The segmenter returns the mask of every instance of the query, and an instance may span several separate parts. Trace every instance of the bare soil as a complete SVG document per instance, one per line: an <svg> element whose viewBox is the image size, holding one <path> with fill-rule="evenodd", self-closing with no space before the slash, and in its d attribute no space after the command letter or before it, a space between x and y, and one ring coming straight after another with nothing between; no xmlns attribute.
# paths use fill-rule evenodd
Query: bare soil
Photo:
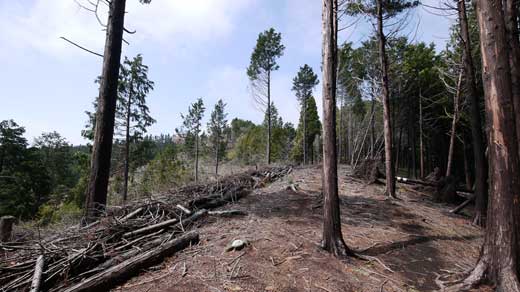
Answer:
<svg viewBox="0 0 520 292"><path fill-rule="evenodd" d="M226 206L221 209L237 209L247 211L247 216L227 218L208 217L199 223L200 243L166 260L160 265L145 271L112 291L206 291L210 292L239 291L268 291L273 292L314 291L328 292L343 291L431 291L441 289L441 281L447 282L459 278L473 266L477 259L481 242L481 230L471 225L467 217L449 213L450 206L433 202L432 195L403 186L399 186L399 200L389 200L383 195L384 185L368 185L347 175L347 168L340 168L340 192L343 234L347 244L368 259L336 259L319 248L321 233L321 169L316 167L296 168L289 176L249 195L235 204ZM247 240L250 244L240 251L225 252L226 247L235 239ZM289 189L289 185L297 185L296 191ZM488 287L479 291L489 291Z"/></svg>

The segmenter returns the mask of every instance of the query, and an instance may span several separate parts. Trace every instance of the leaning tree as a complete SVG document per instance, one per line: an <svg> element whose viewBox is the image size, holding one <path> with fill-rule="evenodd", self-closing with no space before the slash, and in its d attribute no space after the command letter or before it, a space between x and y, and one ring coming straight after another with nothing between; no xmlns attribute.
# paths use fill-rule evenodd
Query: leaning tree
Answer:
<svg viewBox="0 0 520 292"><path fill-rule="evenodd" d="M123 38L123 34L125 30L124 23L126 0L113 0L108 2L109 6L108 19L106 26L106 37L103 58L103 64L100 84L94 136L94 141L92 151L90 175L86 193L85 216L85 222L90 222L95 220L105 209L107 198L107 192L110 173L110 166L114 129L116 109L116 104L118 92L119 71ZM152 0L140 0L141 3L148 3ZM95 5L98 6L102 0L98 0Z"/></svg>

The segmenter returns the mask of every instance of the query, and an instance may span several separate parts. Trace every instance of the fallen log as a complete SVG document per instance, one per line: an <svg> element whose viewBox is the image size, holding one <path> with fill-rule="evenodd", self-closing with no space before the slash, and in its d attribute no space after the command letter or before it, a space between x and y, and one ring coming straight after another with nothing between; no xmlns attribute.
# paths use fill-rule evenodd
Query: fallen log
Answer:
<svg viewBox="0 0 520 292"><path fill-rule="evenodd" d="M234 216L236 215L243 216L247 215L247 212L239 210L224 210L220 211L210 211L209 210L208 215L212 215L226 217Z"/></svg>
<svg viewBox="0 0 520 292"><path fill-rule="evenodd" d="M179 204L177 204L176 207L177 208L179 209L188 215L191 215L192 212L190 210Z"/></svg>
<svg viewBox="0 0 520 292"><path fill-rule="evenodd" d="M44 256L40 255L37 259L35 266L35 270L33 275L32 282L30 290L30 292L37 292L39 291L42 278L43 271L44 265Z"/></svg>
<svg viewBox="0 0 520 292"><path fill-rule="evenodd" d="M64 292L106 291L115 285L127 279L143 268L146 268L161 261L166 257L171 255L199 241L199 234L196 232L190 232L178 238L169 241L157 248L140 254L121 263L103 271L84 280L71 287L65 289Z"/></svg>
<svg viewBox="0 0 520 292"><path fill-rule="evenodd" d="M458 214L461 211L468 205L475 200L476 195L471 195L473 196L468 197L465 201L455 208L450 211L450 212L454 214Z"/></svg>
<svg viewBox="0 0 520 292"><path fill-rule="evenodd" d="M180 220L176 218L168 220L149 226L125 233L122 237L129 237L158 230L169 226L177 223L178 224L188 224L196 220L201 217L207 213L207 209L201 209L189 217L184 220Z"/></svg>

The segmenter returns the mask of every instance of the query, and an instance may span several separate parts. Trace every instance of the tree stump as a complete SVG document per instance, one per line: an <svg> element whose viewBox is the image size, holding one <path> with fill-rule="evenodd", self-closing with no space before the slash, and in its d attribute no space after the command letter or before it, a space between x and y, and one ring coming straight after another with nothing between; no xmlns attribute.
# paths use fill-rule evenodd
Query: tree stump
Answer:
<svg viewBox="0 0 520 292"><path fill-rule="evenodd" d="M12 231L13 225L15 222L16 218L12 216L2 216L4 217L0 217L0 242L7 242L11 240L12 236Z"/></svg>

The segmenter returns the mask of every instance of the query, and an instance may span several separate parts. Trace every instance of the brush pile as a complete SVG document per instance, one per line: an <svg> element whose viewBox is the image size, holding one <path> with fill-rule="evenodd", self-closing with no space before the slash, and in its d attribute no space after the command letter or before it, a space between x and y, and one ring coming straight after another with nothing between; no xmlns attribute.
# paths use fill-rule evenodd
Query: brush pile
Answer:
<svg viewBox="0 0 520 292"><path fill-rule="evenodd" d="M109 212L97 221L83 227L75 226L51 237L22 242L0 243L0 255L2 259L0 266L0 291L97 291L106 290L143 269L161 261L163 258L198 242L200 236L196 231L197 225L204 224L204 216L225 215L227 211L209 211L213 209L238 200L253 190L291 173L292 167L275 167L227 177L213 183L191 185L171 191L167 194L155 195L143 200L133 202ZM229 214L241 214L234 209Z"/></svg>

